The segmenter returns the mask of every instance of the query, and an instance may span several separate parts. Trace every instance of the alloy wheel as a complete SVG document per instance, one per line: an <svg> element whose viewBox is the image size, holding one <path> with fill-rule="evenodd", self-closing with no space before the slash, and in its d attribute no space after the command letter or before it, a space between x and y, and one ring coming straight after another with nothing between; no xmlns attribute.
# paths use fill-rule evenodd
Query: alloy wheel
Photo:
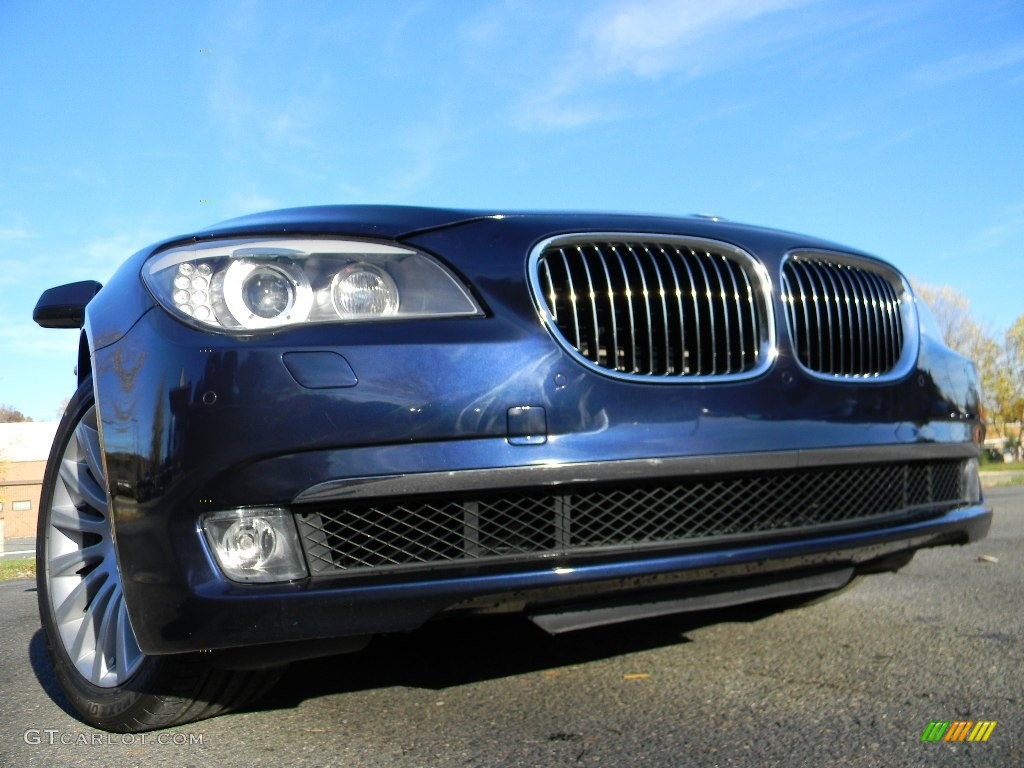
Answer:
<svg viewBox="0 0 1024 768"><path fill-rule="evenodd" d="M114 548L95 406L88 408L76 426L63 455L47 513L45 563L48 595L60 643L81 676L97 687L110 688L121 685L137 671L145 658L138 645L127 614Z"/></svg>

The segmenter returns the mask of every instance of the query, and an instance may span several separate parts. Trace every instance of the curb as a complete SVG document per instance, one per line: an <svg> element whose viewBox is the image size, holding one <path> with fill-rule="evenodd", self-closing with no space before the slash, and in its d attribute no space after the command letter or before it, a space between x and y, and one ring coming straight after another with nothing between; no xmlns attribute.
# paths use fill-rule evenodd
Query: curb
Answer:
<svg viewBox="0 0 1024 768"><path fill-rule="evenodd" d="M983 471L979 472L980 479L983 487L986 488L1003 487L1009 485L1017 485L1024 484L1024 471Z"/></svg>
<svg viewBox="0 0 1024 768"><path fill-rule="evenodd" d="M8 538L4 540L0 549L0 559L14 559L27 557L31 557L35 555L35 537L27 537L25 538Z"/></svg>

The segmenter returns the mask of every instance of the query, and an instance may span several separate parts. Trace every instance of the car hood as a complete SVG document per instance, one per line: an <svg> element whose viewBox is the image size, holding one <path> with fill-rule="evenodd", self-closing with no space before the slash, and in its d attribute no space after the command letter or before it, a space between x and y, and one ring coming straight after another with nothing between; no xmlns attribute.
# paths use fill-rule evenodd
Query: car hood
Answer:
<svg viewBox="0 0 1024 768"><path fill-rule="evenodd" d="M466 209L381 205L325 205L274 210L240 217L215 224L184 237L171 238L152 247L149 252L190 240L196 241L229 237L298 234L346 236L403 241L415 238L419 235L469 224L484 224L489 228L498 227L508 235L525 227L534 238L562 232L610 231L663 232L725 240L747 248L769 239L791 247L795 245L853 252L850 248L818 238L706 216L681 216L628 213L565 211L539 211L508 209Z"/></svg>
<svg viewBox="0 0 1024 768"><path fill-rule="evenodd" d="M215 224L194 234L197 239L215 238L238 235L280 234L291 231L307 234L322 233L343 233L356 236L396 239L422 231L435 229L501 215L496 212L407 206L369 205L328 205L282 209L243 216Z"/></svg>

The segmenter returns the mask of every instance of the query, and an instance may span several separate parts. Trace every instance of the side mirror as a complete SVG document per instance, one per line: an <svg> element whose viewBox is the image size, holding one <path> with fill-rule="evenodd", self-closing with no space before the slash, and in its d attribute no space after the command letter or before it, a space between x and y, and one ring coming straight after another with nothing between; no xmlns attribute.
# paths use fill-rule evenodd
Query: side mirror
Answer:
<svg viewBox="0 0 1024 768"><path fill-rule="evenodd" d="M87 280L49 288L41 295L33 311L33 320L43 328L82 328L84 324L84 312L86 306L102 287L99 282Z"/></svg>

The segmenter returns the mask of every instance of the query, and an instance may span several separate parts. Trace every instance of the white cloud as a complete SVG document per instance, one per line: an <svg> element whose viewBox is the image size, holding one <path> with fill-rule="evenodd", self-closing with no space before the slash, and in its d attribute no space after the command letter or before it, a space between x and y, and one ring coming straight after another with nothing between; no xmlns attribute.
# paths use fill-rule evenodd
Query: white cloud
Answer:
<svg viewBox="0 0 1024 768"><path fill-rule="evenodd" d="M940 85L959 80L991 73L1020 64L1024 66L1024 42L1017 42L992 49L977 50L963 53L920 67L914 74L914 79L926 85Z"/></svg>
<svg viewBox="0 0 1024 768"><path fill-rule="evenodd" d="M145 247L174 234L170 232L140 229L117 232L92 239L76 248L76 257L72 262L75 266L75 272L82 276L68 279L94 279L102 281L108 279L118 266L136 252ZM64 258L63 263L67 264L68 260Z"/></svg>
<svg viewBox="0 0 1024 768"><path fill-rule="evenodd" d="M271 34L260 37L250 30L232 45L225 43L225 48L233 51L215 58L211 63L206 98L211 123L218 129L227 149L246 162L251 162L254 155L268 162L288 151L317 149L321 144L317 139L319 129L326 121L329 106L338 100L334 78L321 70L307 72L301 64L296 66L301 75L282 88L277 69L268 68L257 43L278 47L286 43Z"/></svg>
<svg viewBox="0 0 1024 768"><path fill-rule="evenodd" d="M697 75L706 68L721 65L721 58L732 58L732 53L727 47L717 56L709 56L708 41L719 40L740 25L769 14L806 4L806 0L719 0L715 3L704 0L658 0L654 2L632 2L622 5L608 7L585 22L582 34L594 55L594 63L606 72L624 71L639 77L651 77L680 68Z"/></svg>
<svg viewBox="0 0 1024 768"><path fill-rule="evenodd" d="M139 229L118 232L84 241L53 240L44 244L32 239L25 239L23 247L15 248L12 243L7 243L0 253L0 286L16 286L33 293L54 285L88 279L106 281L120 264L141 248L160 240L169 233Z"/></svg>
<svg viewBox="0 0 1024 768"><path fill-rule="evenodd" d="M484 7L480 13L464 22L458 30L461 37L474 46L484 48L489 48L502 40L506 28L505 9L499 6L493 5Z"/></svg>
<svg viewBox="0 0 1024 768"><path fill-rule="evenodd" d="M35 238L37 236L32 232L23 228L13 227L4 228L0 227L0 242L23 240Z"/></svg>
<svg viewBox="0 0 1024 768"><path fill-rule="evenodd" d="M968 250L975 252L994 250L1010 244L1016 248L1024 237L1024 199L1003 207L999 212L996 221L972 234L968 239Z"/></svg>
<svg viewBox="0 0 1024 768"><path fill-rule="evenodd" d="M73 362L79 343L78 333L56 332L42 329L30 320L13 320L7 317L0 328L0 344L9 356L14 354L35 359L51 360L55 358L63 358Z"/></svg>
<svg viewBox="0 0 1024 768"><path fill-rule="evenodd" d="M922 136L926 136L933 132L940 124L940 120L930 120L913 125L910 125L900 130L896 130L889 134L877 136L872 134L878 140L868 151L871 157L876 157L887 154L894 148L903 146Z"/></svg>
<svg viewBox="0 0 1024 768"><path fill-rule="evenodd" d="M396 133L392 140L399 162L393 164L394 170L383 179L377 191L383 194L385 199L400 201L413 197L435 176L439 168L445 168L459 152L457 120L453 116L453 107L448 101L436 104L432 115L417 122L412 122Z"/></svg>
<svg viewBox="0 0 1024 768"><path fill-rule="evenodd" d="M226 216L232 217L284 208L286 204L275 198L255 192L233 194L228 200Z"/></svg>
<svg viewBox="0 0 1024 768"><path fill-rule="evenodd" d="M515 123L521 128L527 130L569 129L617 119L621 113L618 108L590 103L570 103L569 98L564 93L553 91L546 91L527 97L517 105Z"/></svg>
<svg viewBox="0 0 1024 768"><path fill-rule="evenodd" d="M669 75L693 79L743 64L766 53L780 40L787 40L810 32L799 24L758 29L758 34L750 34L750 23L807 5L816 0L657 0L649 2L630 1L607 4L583 19L560 50L565 52L531 88L515 107L516 121L522 128L553 129L574 128L635 113L613 98L602 95L609 86L656 80ZM481 29L490 29L490 22Z"/></svg>

